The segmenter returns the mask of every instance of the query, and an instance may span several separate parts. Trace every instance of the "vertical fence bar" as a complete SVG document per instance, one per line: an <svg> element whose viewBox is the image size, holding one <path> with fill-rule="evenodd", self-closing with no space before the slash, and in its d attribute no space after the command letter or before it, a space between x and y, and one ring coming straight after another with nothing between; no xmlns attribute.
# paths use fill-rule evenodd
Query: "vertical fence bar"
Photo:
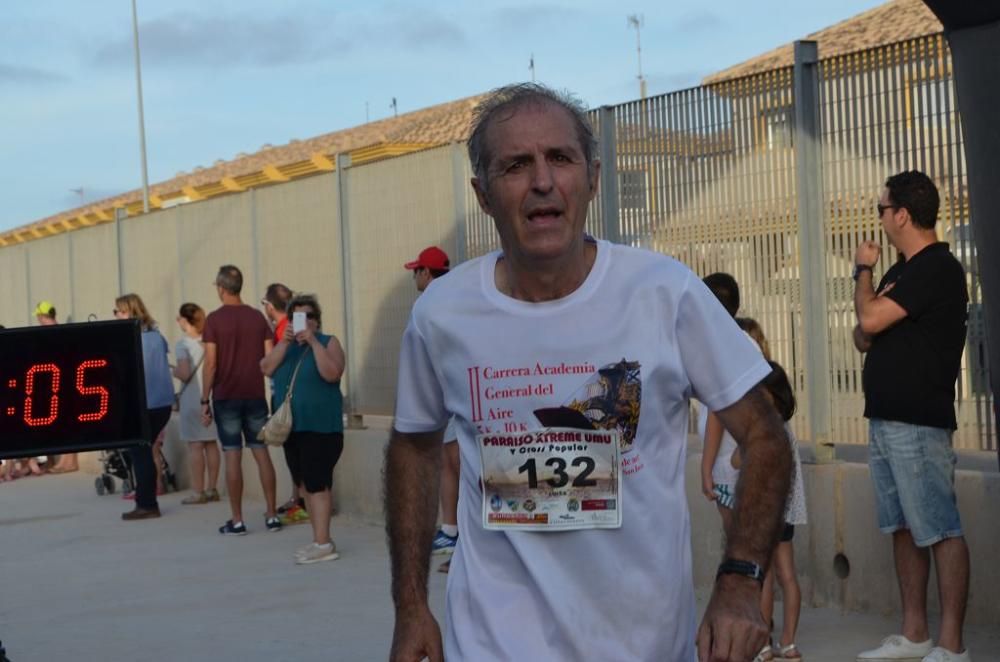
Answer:
<svg viewBox="0 0 1000 662"><path fill-rule="evenodd" d="M827 317L822 176L819 95L818 50L816 42L796 41L794 47L794 70L793 74L795 126L796 172L800 241L800 261L806 374L812 440L818 461L831 461L833 457L829 436L830 428L830 366Z"/></svg>
<svg viewBox="0 0 1000 662"><path fill-rule="evenodd" d="M602 218L604 224L605 238L609 241L616 242L620 241L619 198L617 168L617 134L615 120L614 108L610 106L602 106L600 110L600 142L599 149L601 165L600 176L601 208Z"/></svg>
<svg viewBox="0 0 1000 662"><path fill-rule="evenodd" d="M351 260L350 228L346 170L350 167L351 159L350 154L336 154L335 184L337 189L337 205L341 236L342 281L343 293L343 344L348 364L348 387L344 399L344 410L346 414L349 428L363 428L362 416L358 411L358 401L356 396L362 392L363 377L358 364L357 353L351 343L354 335L351 326L354 320L353 309L353 292Z"/></svg>
<svg viewBox="0 0 1000 662"><path fill-rule="evenodd" d="M467 259L467 230L469 222L469 215L467 211L465 201L469 185L465 178L465 166L466 154L463 144L455 142L450 146L452 167L454 230L454 244L453 265L463 262Z"/></svg>
<svg viewBox="0 0 1000 662"><path fill-rule="evenodd" d="M125 280L122 245L122 234L121 223L127 213L125 208L117 207L114 211L115 232L116 240L117 277L118 291L118 296L124 295L125 291Z"/></svg>

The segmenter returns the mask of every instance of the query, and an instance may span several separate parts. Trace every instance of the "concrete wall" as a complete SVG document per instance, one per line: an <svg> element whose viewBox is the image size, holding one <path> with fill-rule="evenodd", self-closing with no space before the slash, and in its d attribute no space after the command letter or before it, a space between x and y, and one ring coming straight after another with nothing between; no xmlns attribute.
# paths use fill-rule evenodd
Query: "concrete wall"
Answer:
<svg viewBox="0 0 1000 662"><path fill-rule="evenodd" d="M891 537L878 532L873 491L867 464L841 462L825 465L803 464L810 524L796 529L795 542L796 563L805 606L837 606L852 611L898 614L900 606L891 549ZM1000 548L1000 533L993 504L1000 502L1000 473L964 470L956 472L956 491L972 562L971 586L967 618L970 624L1000 625L1000 603L994 597L1000 585L1000 565L996 561L996 550ZM334 474L334 497L337 514L379 525L383 520L382 493L382 464L391 422L390 417L365 417L366 428L346 431L344 452ZM697 589L710 589L723 549L720 519L715 507L700 492L700 452L696 441L690 447L686 469L688 498L692 524L693 573ZM184 488L189 484L186 451L176 434L176 420L168 426L165 454ZM282 451L272 448L271 453L278 475L278 502L284 502L292 491ZM245 452L243 463L247 498L261 499L260 484L252 457ZM83 455L82 467L90 472L98 472L97 453ZM931 612L939 610L933 573L928 595ZM220 488L224 488L224 476L220 477Z"/></svg>

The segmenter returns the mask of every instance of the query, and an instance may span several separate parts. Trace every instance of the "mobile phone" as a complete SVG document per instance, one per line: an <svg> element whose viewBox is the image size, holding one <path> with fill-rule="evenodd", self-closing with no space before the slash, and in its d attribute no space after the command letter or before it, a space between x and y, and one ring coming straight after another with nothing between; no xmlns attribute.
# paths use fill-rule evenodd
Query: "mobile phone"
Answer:
<svg viewBox="0 0 1000 662"><path fill-rule="evenodd" d="M292 326L294 334L306 330L306 313L301 311L295 311L292 316Z"/></svg>

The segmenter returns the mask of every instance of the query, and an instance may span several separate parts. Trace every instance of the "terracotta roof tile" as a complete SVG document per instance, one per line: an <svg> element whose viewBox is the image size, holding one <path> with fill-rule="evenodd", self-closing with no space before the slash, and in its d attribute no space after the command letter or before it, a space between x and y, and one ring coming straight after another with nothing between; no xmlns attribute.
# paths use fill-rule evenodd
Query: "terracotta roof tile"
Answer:
<svg viewBox="0 0 1000 662"><path fill-rule="evenodd" d="M819 57L824 58L896 42L942 31L943 26L922 0L891 0L891 1L821 30L808 35L804 39L818 41ZM702 83L706 85L793 65L793 44L790 43L704 78Z"/></svg>
<svg viewBox="0 0 1000 662"><path fill-rule="evenodd" d="M227 178L235 178L259 172L267 166L279 167L309 160L315 154L331 155L383 144L438 145L466 139L473 111L483 96L479 95L438 105L389 118L303 140L295 140L285 145L263 148L259 151L230 160L220 160L210 167L199 167L170 179L150 185L150 196L175 194L188 187L208 186ZM51 216L2 233L18 233L64 220L141 201L142 189L136 189Z"/></svg>

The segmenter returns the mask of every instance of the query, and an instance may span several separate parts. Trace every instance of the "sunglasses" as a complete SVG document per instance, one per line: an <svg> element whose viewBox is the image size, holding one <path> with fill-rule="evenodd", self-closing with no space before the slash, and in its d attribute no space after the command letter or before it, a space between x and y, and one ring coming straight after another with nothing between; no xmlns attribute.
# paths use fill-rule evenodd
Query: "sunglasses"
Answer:
<svg viewBox="0 0 1000 662"><path fill-rule="evenodd" d="M877 204L876 207L878 212L878 216L881 217L887 209L897 209L900 207L897 205L891 205L893 204L887 205Z"/></svg>
<svg viewBox="0 0 1000 662"><path fill-rule="evenodd" d="M317 313L313 312L306 312L305 314L307 319L310 320L318 320L319 317Z"/></svg>

